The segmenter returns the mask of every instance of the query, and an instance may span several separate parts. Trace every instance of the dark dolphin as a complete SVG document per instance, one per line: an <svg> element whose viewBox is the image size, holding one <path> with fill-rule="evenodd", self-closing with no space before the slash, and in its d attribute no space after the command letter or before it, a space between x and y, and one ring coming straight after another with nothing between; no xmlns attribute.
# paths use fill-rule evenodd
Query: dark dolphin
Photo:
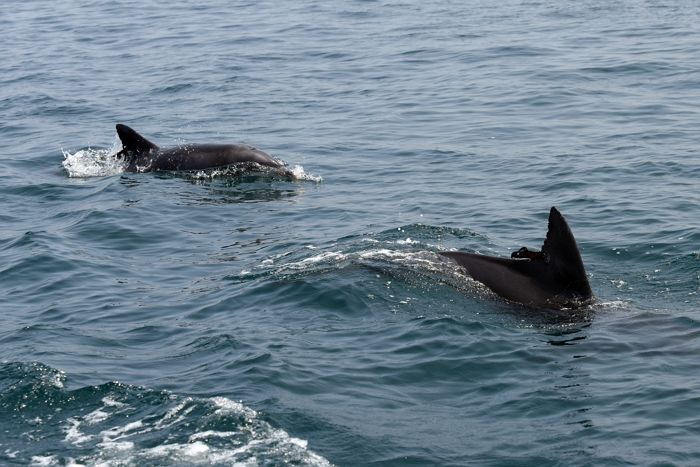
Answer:
<svg viewBox="0 0 700 467"><path fill-rule="evenodd" d="M463 267L465 273L488 287L497 294L509 300L523 304L538 307L575 307L591 303L593 296L575 239L565 219L556 208L550 209L548 231L541 252L531 251L524 247L512 254L510 259L460 252L440 252L440 254L453 260Z"/></svg>
<svg viewBox="0 0 700 467"><path fill-rule="evenodd" d="M176 171L199 170L228 166L233 164L253 162L263 166L282 169L284 175L291 176L291 172L285 169L284 165L266 153L251 146L240 144L187 144L166 149L162 149L142 136L130 127L122 124L116 124L116 130L124 148L116 155L127 162L127 171L132 172L161 171Z"/></svg>

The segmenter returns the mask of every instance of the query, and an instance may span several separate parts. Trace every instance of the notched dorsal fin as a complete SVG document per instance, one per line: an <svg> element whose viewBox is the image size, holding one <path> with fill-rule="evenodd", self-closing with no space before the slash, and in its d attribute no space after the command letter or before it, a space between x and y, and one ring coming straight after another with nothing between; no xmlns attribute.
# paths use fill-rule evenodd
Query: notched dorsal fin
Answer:
<svg viewBox="0 0 700 467"><path fill-rule="evenodd" d="M567 256L574 252L578 256L578 249L572 233L566 221L556 207L552 207L550 211L548 225L548 231L542 249L542 253L550 257Z"/></svg>
<svg viewBox="0 0 700 467"><path fill-rule="evenodd" d="M116 124L116 130L123 146L123 151L140 154L141 153L147 153L153 150L157 150L158 146L148 140L131 128L122 124Z"/></svg>
<svg viewBox="0 0 700 467"><path fill-rule="evenodd" d="M546 260L555 273L570 284L569 288L583 295L591 293L582 259L574 237L566 221L556 207L550 209L547 235L542 248L542 252Z"/></svg>

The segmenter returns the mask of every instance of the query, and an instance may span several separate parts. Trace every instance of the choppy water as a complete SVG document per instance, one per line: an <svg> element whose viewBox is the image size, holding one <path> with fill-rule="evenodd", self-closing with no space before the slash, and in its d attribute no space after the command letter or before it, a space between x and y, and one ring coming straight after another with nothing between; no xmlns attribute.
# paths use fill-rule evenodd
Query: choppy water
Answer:
<svg viewBox="0 0 700 467"><path fill-rule="evenodd" d="M7 2L0 7L0 297L0 465L285 465L695 465L700 463L700 314L698 296L700 288L700 64L699 5L691 1L469 2L170 2ZM503 255L522 246L539 247L545 234L547 210L554 204L566 215L579 243L598 303L583 312L554 314L508 304L456 274L435 252L451 248ZM297 182L266 176L124 173L110 156L116 122L125 122L163 146L183 142L247 142L274 154L303 175Z"/></svg>

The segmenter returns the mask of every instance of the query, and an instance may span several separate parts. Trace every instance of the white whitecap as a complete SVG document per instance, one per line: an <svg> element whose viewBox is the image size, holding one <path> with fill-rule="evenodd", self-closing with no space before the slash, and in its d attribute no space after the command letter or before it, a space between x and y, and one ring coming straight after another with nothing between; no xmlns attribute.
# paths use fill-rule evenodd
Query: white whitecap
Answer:
<svg viewBox="0 0 700 467"><path fill-rule="evenodd" d="M74 418L69 418L67 421L69 424L63 427L64 431L66 434L65 441L74 445L78 446L87 442L91 440L94 436L83 434L80 430L81 420Z"/></svg>
<svg viewBox="0 0 700 467"><path fill-rule="evenodd" d="M174 403L158 417L148 415L141 419L125 421L123 415L129 417L130 407L109 397L103 398L101 407L85 415L70 417L62 428L65 434L65 442L80 448L84 451L92 447L93 452L75 459L52 456L34 456L30 464L38 466L70 465L76 467L84 465L110 466L151 464L162 465L256 465L277 459L285 459L296 464L324 467L331 465L327 460L309 450L308 441L290 436L287 432L259 419L256 411L238 402L225 397L214 397L207 399L173 397ZM178 425L177 430L193 428L199 424L196 419L201 416L225 422L228 429L219 431L210 428L194 429L184 441L175 441L168 436L162 443L154 446L143 442L167 434L173 425ZM91 429L94 433L85 433L82 429ZM226 421L232 415L234 420Z"/></svg>
<svg viewBox="0 0 700 467"><path fill-rule="evenodd" d="M34 467L38 467L58 465L58 462L55 456L32 456L30 465Z"/></svg>

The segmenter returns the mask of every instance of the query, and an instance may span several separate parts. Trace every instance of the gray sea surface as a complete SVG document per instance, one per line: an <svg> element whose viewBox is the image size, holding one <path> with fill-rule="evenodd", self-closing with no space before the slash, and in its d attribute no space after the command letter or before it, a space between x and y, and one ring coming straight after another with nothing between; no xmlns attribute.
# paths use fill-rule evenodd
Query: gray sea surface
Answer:
<svg viewBox="0 0 700 467"><path fill-rule="evenodd" d="M58 2L5 0L0 7L0 340L0 465L86 465L591 466L700 464L700 38L700 4L685 0L561 1L205 1L201 2L105 1ZM505 257L522 246L539 249L546 234L549 207L558 206L575 234L597 301L583 310L541 311L506 302L464 276L437 252L456 249ZM225 171L194 173L123 173L114 124L123 122L162 146L193 142L250 143L286 162L299 179Z"/></svg>

